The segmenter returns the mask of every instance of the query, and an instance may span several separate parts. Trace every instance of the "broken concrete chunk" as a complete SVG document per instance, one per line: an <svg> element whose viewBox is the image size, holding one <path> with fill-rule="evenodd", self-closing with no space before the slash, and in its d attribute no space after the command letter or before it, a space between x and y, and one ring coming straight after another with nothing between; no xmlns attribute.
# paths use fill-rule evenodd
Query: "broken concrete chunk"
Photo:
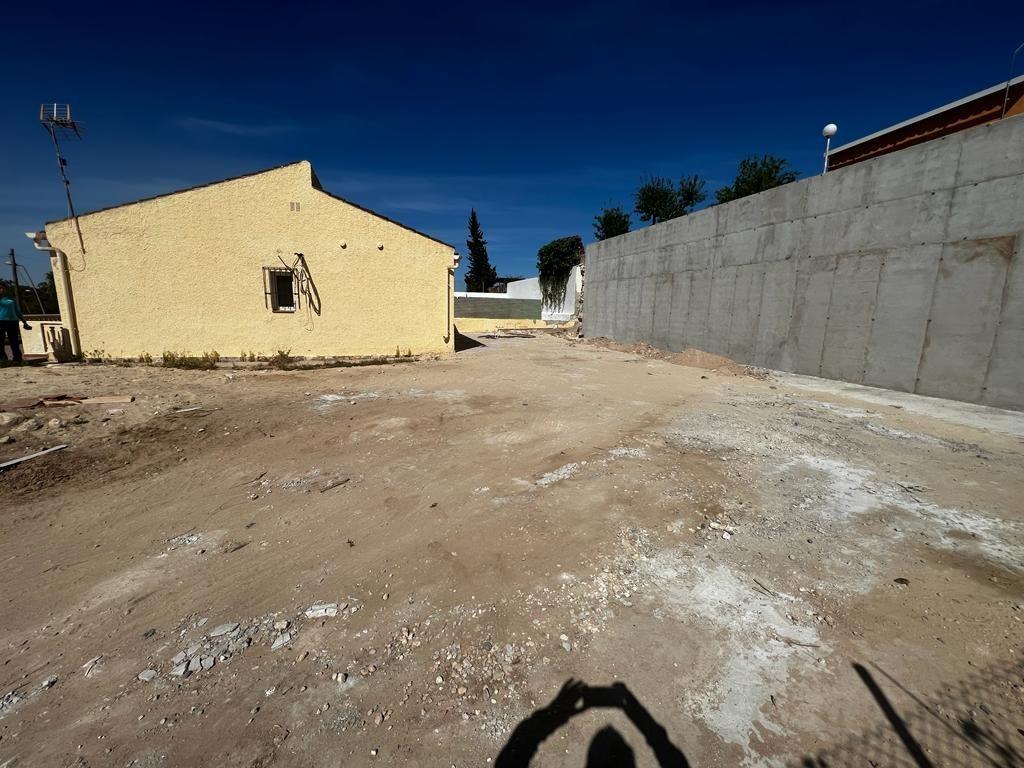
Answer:
<svg viewBox="0 0 1024 768"><path fill-rule="evenodd" d="M137 675L138 679L145 682L149 682L153 680L157 677L157 671L152 669L145 669Z"/></svg>
<svg viewBox="0 0 1024 768"><path fill-rule="evenodd" d="M291 633L286 631L276 637L271 647L271 651L275 651L291 642Z"/></svg>
<svg viewBox="0 0 1024 768"><path fill-rule="evenodd" d="M340 609L338 603L314 603L310 608L305 611L305 616L308 618L334 617L338 615Z"/></svg>
<svg viewBox="0 0 1024 768"><path fill-rule="evenodd" d="M234 622L232 623L224 623L213 628L209 633L209 637L218 637L235 631L239 626L239 622Z"/></svg>
<svg viewBox="0 0 1024 768"><path fill-rule="evenodd" d="M25 421L27 417L15 412L2 412L0 415L0 426L5 427L14 426Z"/></svg>

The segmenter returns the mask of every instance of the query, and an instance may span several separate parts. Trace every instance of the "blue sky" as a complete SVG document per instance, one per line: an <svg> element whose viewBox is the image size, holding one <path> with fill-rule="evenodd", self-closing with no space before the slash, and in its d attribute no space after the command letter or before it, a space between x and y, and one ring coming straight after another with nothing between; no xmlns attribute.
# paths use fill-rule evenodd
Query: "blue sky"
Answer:
<svg viewBox="0 0 1024 768"><path fill-rule="evenodd" d="M1006 79L1011 50L1024 38L1024 3L650 3L621 1L571 4L539 3L158 3L10 3L3 13L3 76L0 81L0 249L14 247L37 279L49 268L22 233L66 213L51 147L36 119L40 101L69 102L87 130L85 140L66 146L76 205L83 211L297 160L310 159L327 189L465 249L468 209L476 207L499 274L533 274L537 248L553 238L576 233L591 241L593 216L605 202L630 204L641 176L701 173L713 189L730 182L740 157L767 152L787 157L803 176L819 171L823 123L838 122L840 144Z"/></svg>

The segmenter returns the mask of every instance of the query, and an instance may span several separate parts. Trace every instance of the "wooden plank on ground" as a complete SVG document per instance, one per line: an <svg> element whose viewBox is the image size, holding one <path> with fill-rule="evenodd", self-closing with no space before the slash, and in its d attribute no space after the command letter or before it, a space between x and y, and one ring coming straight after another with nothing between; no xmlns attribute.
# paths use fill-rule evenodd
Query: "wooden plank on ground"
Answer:
<svg viewBox="0 0 1024 768"><path fill-rule="evenodd" d="M0 463L0 470L5 469L44 455L67 448L69 444L61 444L38 452L4 462Z"/></svg>

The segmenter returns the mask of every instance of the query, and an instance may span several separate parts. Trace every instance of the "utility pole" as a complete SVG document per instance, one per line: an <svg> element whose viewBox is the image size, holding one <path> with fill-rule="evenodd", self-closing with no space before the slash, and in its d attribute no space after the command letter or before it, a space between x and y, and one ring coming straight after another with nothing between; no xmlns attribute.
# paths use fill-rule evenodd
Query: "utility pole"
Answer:
<svg viewBox="0 0 1024 768"><path fill-rule="evenodd" d="M15 251L12 247L9 251L9 263L12 271L12 275L14 298L15 304L21 312L19 281L18 274L18 266L16 260Z"/></svg>

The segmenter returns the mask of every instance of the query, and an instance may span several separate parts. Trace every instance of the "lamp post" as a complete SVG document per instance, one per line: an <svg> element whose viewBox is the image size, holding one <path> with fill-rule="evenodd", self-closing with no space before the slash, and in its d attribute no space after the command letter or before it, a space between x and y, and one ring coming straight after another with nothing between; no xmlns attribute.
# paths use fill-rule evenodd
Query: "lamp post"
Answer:
<svg viewBox="0 0 1024 768"><path fill-rule="evenodd" d="M837 125L833 123L829 123L822 129L822 134L825 139L825 146L824 159L823 174L828 172L830 144L831 138L837 133L838 129Z"/></svg>

